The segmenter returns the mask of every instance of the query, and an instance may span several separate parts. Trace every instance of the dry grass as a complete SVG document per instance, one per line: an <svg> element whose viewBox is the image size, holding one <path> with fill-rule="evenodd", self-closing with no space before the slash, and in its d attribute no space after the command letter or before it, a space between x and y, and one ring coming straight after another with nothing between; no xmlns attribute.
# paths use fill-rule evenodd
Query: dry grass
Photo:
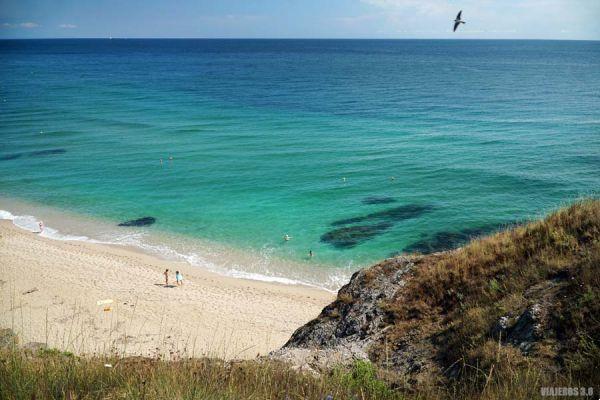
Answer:
<svg viewBox="0 0 600 400"><path fill-rule="evenodd" d="M409 333L434 342L436 351L435 357L442 369L460 366L463 377L479 388L499 387L503 382L521 378L520 373L537 374L536 380L557 381L559 376L568 376L563 382L573 384L600 384L600 378L594 372L600 365L600 232L600 200L586 200L555 212L545 219L474 241L459 250L422 258L402 294L387 305L392 314L392 327L387 333L388 343L400 343ZM548 311L547 340L535 344L528 358L493 334L495 325L501 316L517 316L533 303L544 304Z"/></svg>
<svg viewBox="0 0 600 400"><path fill-rule="evenodd" d="M324 399L329 395L336 399L403 399L402 393L392 390L382 381L378 379L375 368L367 363L358 363L349 370L336 369L329 374L317 376L296 371L280 363L269 361L224 362L218 359L190 359L175 361L166 361L157 359L108 357L104 358L82 358L56 351L45 350L34 354L15 348L0 351L0 398L5 399L212 399ZM424 397L412 396L416 399Z"/></svg>
<svg viewBox="0 0 600 400"><path fill-rule="evenodd" d="M317 375L295 370L284 364L271 361L224 362L218 359L189 359L170 361L157 359L108 357L83 358L55 350L45 350L33 353L13 347L0 351L0 399L101 399L105 400L120 399L196 399L200 400L220 399L323 400L330 396L335 400L345 399L360 400L390 400L495 399L520 400L540 398L540 386L573 386L568 379L557 375L551 379L536 365L512 348L499 348L497 343L489 342L480 349L482 358L488 359L488 363L473 367L474 373L450 384L435 385L433 381L412 389L394 386L398 378L388 371L379 370L370 363L358 362L348 369L337 368L327 374ZM483 388L479 384L478 374L487 382ZM490 365L494 374L488 373Z"/></svg>

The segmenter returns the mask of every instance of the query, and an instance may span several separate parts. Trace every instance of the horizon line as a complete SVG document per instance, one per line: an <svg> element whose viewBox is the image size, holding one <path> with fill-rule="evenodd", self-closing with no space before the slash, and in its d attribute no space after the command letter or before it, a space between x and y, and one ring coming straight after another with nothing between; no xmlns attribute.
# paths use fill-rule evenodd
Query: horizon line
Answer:
<svg viewBox="0 0 600 400"><path fill-rule="evenodd" d="M433 37L413 38L369 37L350 37L346 38L338 37L17 37L13 38L0 38L0 41L17 40L383 40L462 40L478 40L519 41L584 41L595 42L600 41L600 38L596 39L550 38L446 38L437 38Z"/></svg>

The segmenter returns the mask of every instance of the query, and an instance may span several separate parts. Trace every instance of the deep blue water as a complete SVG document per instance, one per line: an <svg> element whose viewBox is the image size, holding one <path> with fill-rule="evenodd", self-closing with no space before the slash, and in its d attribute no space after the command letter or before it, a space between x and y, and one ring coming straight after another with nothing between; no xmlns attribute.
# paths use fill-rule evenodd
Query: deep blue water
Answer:
<svg viewBox="0 0 600 400"><path fill-rule="evenodd" d="M0 42L0 194L103 219L112 224L149 215L158 221L143 232L179 235L243 249L252 249L263 256L306 263L320 271L348 266L352 269L405 250L433 250L454 244L455 239L542 214L577 197L596 193L600 185L600 42L559 41L341 40L21 40ZM286 274L271 264L264 273ZM293 237L288 243L281 239L285 233ZM316 256L306 261L309 248Z"/></svg>

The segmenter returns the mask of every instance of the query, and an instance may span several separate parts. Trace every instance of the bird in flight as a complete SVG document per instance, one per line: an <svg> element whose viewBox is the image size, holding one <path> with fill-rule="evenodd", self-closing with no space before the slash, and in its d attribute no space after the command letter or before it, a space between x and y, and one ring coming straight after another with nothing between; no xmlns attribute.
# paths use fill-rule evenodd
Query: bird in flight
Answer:
<svg viewBox="0 0 600 400"><path fill-rule="evenodd" d="M461 20L462 9L457 15L455 20L454 23L454 27L453 31L455 32L456 30L460 24L466 24L464 23L466 22Z"/></svg>

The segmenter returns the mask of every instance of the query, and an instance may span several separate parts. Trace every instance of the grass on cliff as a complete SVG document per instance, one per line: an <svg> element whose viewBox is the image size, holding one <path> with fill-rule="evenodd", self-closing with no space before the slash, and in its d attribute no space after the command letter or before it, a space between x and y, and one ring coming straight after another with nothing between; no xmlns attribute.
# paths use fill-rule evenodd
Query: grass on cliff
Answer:
<svg viewBox="0 0 600 400"><path fill-rule="evenodd" d="M269 361L226 362L216 359L189 359L176 361L142 358L84 358L54 350L43 350L34 353L14 347L0 351L0 399L162 399L166 400L183 399L209 400L214 399L270 399L284 400L307 399L323 400L330 396L334 399L371 399L390 400L403 398L400 393L389 388L387 384L378 378L376 368L368 362L357 362L351 369L337 369L328 374L319 376L296 371L280 363Z"/></svg>
<svg viewBox="0 0 600 400"><path fill-rule="evenodd" d="M401 295L386 304L391 316L391 326L384 339L391 347L400 346L407 335L417 335L431 342L442 369L460 368L461 380L481 389L489 387L490 383L500 385L528 371L537 375L537 379L572 384L594 384L600 387L600 375L596 372L600 366L600 200L584 200L555 212L544 219L473 241L461 249L421 258ZM507 343L495 327L503 316L509 325L515 323L521 313L536 306L543 315L544 333L524 355L513 343Z"/></svg>
<svg viewBox="0 0 600 400"><path fill-rule="evenodd" d="M175 361L141 358L85 358L54 350L45 350L34 353L14 347L0 351L0 399L23 400L41 399L164 400L223 400L244 399L279 400L429 400L462 399L499 400L541 399L540 386L574 386L572 381L558 374L551 379L533 364L517 367L508 375L493 377L483 389L467 381L457 381L452 384L440 385L430 382L412 390L396 387L390 382L398 380L369 362L358 361L349 368L337 368L329 373L317 376L310 373L295 370L284 364L268 361L225 362L217 359L192 359Z"/></svg>
<svg viewBox="0 0 600 400"><path fill-rule="evenodd" d="M54 350L45 350L33 352L14 347L0 350L0 399L23 400L42 399L155 400L225 400L244 399L279 400L435 400L450 399L511 400L540 398L540 384L552 385L567 385L566 380L543 381L536 370L523 369L507 380L493 383L483 392L473 385L458 384L443 386L427 385L414 390L395 388L386 380L387 374L368 362L358 361L349 368L337 368L327 374L318 375L294 370L285 364L269 361L226 362L216 359L194 359L171 361L157 359L108 357L104 358L85 358Z"/></svg>

